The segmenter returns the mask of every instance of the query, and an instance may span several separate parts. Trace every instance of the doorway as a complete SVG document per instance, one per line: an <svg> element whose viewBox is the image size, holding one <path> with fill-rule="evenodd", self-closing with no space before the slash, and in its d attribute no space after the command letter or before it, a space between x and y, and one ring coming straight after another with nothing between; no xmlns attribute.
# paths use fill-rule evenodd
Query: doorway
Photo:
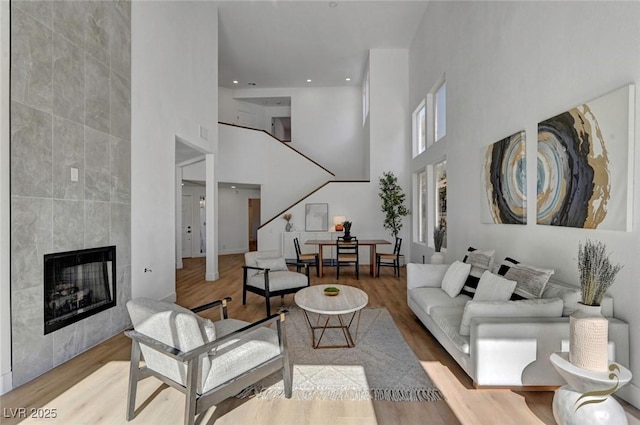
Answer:
<svg viewBox="0 0 640 425"><path fill-rule="evenodd" d="M272 129L271 134L276 138L284 142L291 142L291 117L272 117L271 128Z"/></svg>
<svg viewBox="0 0 640 425"><path fill-rule="evenodd" d="M249 241L248 245L249 247L249 251L257 251L257 232L260 225L260 199L250 198L248 200L248 208L249 226L248 224L249 233L248 237Z"/></svg>
<svg viewBox="0 0 640 425"><path fill-rule="evenodd" d="M182 258L189 258L193 257L193 217L193 199L192 195L182 195Z"/></svg>

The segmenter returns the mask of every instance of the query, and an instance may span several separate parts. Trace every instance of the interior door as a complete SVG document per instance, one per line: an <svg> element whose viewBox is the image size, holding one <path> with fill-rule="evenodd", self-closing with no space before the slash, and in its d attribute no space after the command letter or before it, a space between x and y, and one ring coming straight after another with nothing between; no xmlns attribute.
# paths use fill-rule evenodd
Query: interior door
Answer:
<svg viewBox="0 0 640 425"><path fill-rule="evenodd" d="M260 198L256 199L248 199L249 221L248 227L249 229L248 240L249 251L257 251L257 231L260 225Z"/></svg>
<svg viewBox="0 0 640 425"><path fill-rule="evenodd" d="M193 202L192 195L182 195L182 258L189 258L193 256L193 249L192 245L193 235Z"/></svg>

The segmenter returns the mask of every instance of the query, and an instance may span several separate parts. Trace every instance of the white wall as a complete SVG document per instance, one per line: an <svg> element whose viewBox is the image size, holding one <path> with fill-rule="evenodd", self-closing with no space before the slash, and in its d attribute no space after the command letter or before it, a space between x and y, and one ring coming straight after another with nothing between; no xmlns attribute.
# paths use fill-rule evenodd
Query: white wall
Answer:
<svg viewBox="0 0 640 425"><path fill-rule="evenodd" d="M153 1L148 2L132 2L132 249L132 296L160 299L175 299L175 196L176 192L175 171L175 135L215 155L217 148L217 71L217 6L211 2L173 2ZM200 138L200 125L208 129L208 141ZM207 222L216 222L214 205ZM217 256L217 247L213 244L208 255ZM153 269L153 273L144 273L145 268ZM207 196L215 201L216 196Z"/></svg>
<svg viewBox="0 0 640 425"><path fill-rule="evenodd" d="M366 179L364 156L365 148L362 133L361 87L327 87L325 88L239 89L231 91L221 88L220 111L224 111L225 117L234 120L238 107L238 102L232 99L256 97L291 97L291 146L308 156L335 174L337 179ZM277 109L268 108L266 120L270 129L271 116L281 116ZM221 115L221 121L227 122Z"/></svg>
<svg viewBox="0 0 640 425"><path fill-rule="evenodd" d="M292 222L295 228L305 230L304 212L306 203L328 203L330 224L334 215L345 215L349 221L353 221L352 234L362 239L377 238L392 240L390 232L383 227L384 215L381 210L381 201L379 197L379 179L384 171L392 171L397 177L407 196L406 205L410 205L407 178L408 157L406 146L409 140L407 119L408 109L408 49L396 49L392 50L371 50L369 67L371 76L370 115L368 128L369 140L365 140L369 154L365 158L371 162L367 166L371 171L371 180L359 183L347 183L333 182L316 192L288 211L293 214ZM259 249L281 249L281 234L284 230L285 221L277 220L260 229L258 243ZM405 217L404 226L399 236L406 240L409 228L409 219ZM362 128L361 105L357 121ZM367 264L369 259L366 253L362 264ZM347 165L352 158L345 157L344 161ZM401 252L408 252L406 243Z"/></svg>
<svg viewBox="0 0 640 425"><path fill-rule="evenodd" d="M10 45L9 2L3 0L0 4L0 395L12 389L11 368L11 342L10 295L10 153L9 149L10 143L9 105Z"/></svg>
<svg viewBox="0 0 640 425"><path fill-rule="evenodd" d="M351 234L361 239L385 239L392 242L391 236L387 230L383 228L384 215L381 211L381 203L378 193L378 186L377 182L332 182L327 185L287 211L292 214L291 222L297 231L305 231L305 203L328 203L329 231L332 225L332 216L337 215L342 215L353 222ZM258 233L258 250L282 249L282 234L285 230L286 220L278 219L262 227ZM369 264L369 254L364 247L359 257L362 264ZM394 246L390 245L383 248L379 246L379 251L391 252Z"/></svg>
<svg viewBox="0 0 640 425"><path fill-rule="evenodd" d="M219 214L218 219L219 229L218 246L220 254L243 253L249 251L248 238L249 231L248 200L261 198L261 194L260 190L219 188L218 195Z"/></svg>
<svg viewBox="0 0 640 425"><path fill-rule="evenodd" d="M640 408L640 315L637 277L640 273L640 263L637 259L640 246L640 215L633 218L633 232L595 231L535 225L535 196L529 196L528 225L489 225L480 223L480 149L519 130L526 130L528 165L528 193L536 194L535 178L537 123L581 103L591 100L627 84L640 82L640 56L635 53L640 42L640 4L609 2L431 2L410 49L410 94L409 107L412 111L430 88L446 73L448 122L446 138L411 163L411 170L416 171L446 153L448 174L448 243L447 262L462 258L467 247L495 248L498 262L508 255L532 264L555 268L554 279L578 285L576 259L579 242L589 238L607 243L613 261L623 263L624 267L609 292L615 298L615 316L630 323L632 383L618 393ZM634 190L635 200L640 199L640 187L636 171ZM636 149L635 164L640 165L640 150ZM640 110L637 98L635 111Z"/></svg>
<svg viewBox="0 0 640 425"><path fill-rule="evenodd" d="M278 214L285 208L297 201L333 178L330 174L293 150L262 132L220 124L219 129L219 155L222 159L218 165L218 181L261 185L261 223L266 222Z"/></svg>

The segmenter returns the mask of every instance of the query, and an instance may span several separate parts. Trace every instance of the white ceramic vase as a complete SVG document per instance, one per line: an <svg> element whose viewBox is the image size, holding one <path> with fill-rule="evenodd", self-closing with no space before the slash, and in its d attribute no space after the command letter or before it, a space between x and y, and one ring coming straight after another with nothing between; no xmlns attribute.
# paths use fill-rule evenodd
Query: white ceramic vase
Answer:
<svg viewBox="0 0 640 425"><path fill-rule="evenodd" d="M578 302L578 309L570 315L570 332L569 359L570 363L576 366L587 370L599 372L606 372L608 369L608 320L602 315L600 306L589 306Z"/></svg>
<svg viewBox="0 0 640 425"><path fill-rule="evenodd" d="M444 254L443 254L440 252L436 252L431 256L430 261L430 263L433 264L443 264L444 262Z"/></svg>

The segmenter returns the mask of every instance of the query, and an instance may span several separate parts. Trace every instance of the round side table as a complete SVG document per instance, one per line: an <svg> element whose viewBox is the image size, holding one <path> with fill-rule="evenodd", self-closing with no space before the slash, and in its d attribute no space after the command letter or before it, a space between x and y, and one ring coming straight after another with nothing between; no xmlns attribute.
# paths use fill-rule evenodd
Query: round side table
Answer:
<svg viewBox="0 0 640 425"><path fill-rule="evenodd" d="M624 410L617 400L611 396L615 391L629 382L632 376L631 372L623 366L616 363L618 370L602 372L595 372L580 368L570 363L568 359L569 352L558 352L551 355L550 360L557 371L568 384L556 390L553 400L553 415L559 425L624 425L628 424ZM601 391L602 395L584 395L595 391ZM591 403L581 404L586 401L591 401ZM616 375L611 379L611 374Z"/></svg>

